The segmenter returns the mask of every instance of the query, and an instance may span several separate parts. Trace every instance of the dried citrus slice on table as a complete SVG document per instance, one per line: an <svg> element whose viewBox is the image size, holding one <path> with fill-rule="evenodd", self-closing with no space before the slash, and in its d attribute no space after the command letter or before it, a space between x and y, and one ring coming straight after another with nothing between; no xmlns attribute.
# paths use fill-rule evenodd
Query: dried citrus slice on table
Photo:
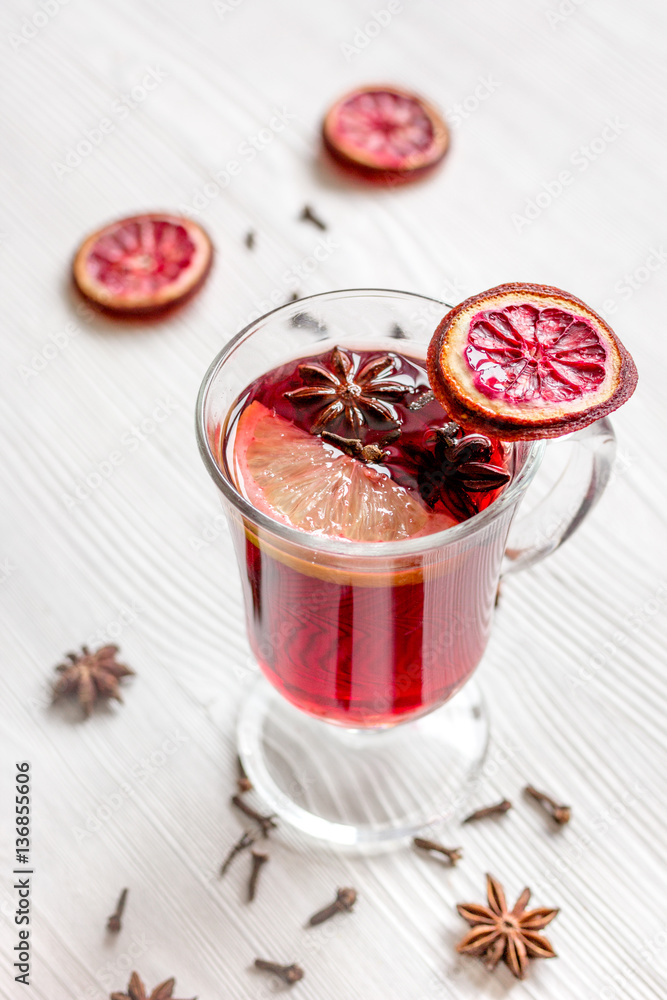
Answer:
<svg viewBox="0 0 667 1000"><path fill-rule="evenodd" d="M556 437L577 430L609 414L628 399L636 387L637 370L629 353L606 322L579 299L559 289L540 285L513 283L499 286L467 299L444 316L431 341L428 358L429 381L437 398L453 417L468 427L506 440Z"/></svg>
<svg viewBox="0 0 667 1000"><path fill-rule="evenodd" d="M422 531L431 519L423 506L387 475L346 454L281 417L255 400L242 413L238 423L234 445L233 464L237 485L256 509L283 523L307 532L355 541L392 541L411 537Z"/></svg>
<svg viewBox="0 0 667 1000"><path fill-rule="evenodd" d="M85 239L76 254L73 265L73 275L76 286L83 296L96 306L115 315L148 315L158 313L185 301L202 285L212 265L213 247L209 237L198 224L187 218L161 213L152 213L121 219L99 230Z"/></svg>
<svg viewBox="0 0 667 1000"><path fill-rule="evenodd" d="M325 117L322 130L324 146L333 159L341 166L368 180L387 183L401 183L417 179L434 168L442 160L449 146L449 131L444 121L434 107L417 95L388 86L370 86L353 91L341 98L330 108Z"/></svg>

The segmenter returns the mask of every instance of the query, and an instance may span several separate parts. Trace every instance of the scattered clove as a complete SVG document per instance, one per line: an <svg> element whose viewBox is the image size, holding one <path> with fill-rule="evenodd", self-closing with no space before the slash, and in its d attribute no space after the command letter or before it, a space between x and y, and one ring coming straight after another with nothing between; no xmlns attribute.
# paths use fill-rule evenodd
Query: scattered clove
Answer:
<svg viewBox="0 0 667 1000"><path fill-rule="evenodd" d="M471 822L491 816L505 813L512 808L512 804L508 799L504 799L500 802L491 806L479 809L467 816L462 822L465 823Z"/></svg>
<svg viewBox="0 0 667 1000"><path fill-rule="evenodd" d="M462 857L462 848L448 848L438 842L418 837L413 838L413 845L418 848L426 851L439 853L449 859L451 865L454 866Z"/></svg>
<svg viewBox="0 0 667 1000"><path fill-rule="evenodd" d="M248 902L252 902L255 898L259 874L262 866L269 861L269 855L252 851L252 865L248 888Z"/></svg>
<svg viewBox="0 0 667 1000"><path fill-rule="evenodd" d="M571 818L571 807L566 805L558 804L547 794L537 791L532 785L528 785L523 791L538 802L558 824L563 825L569 822Z"/></svg>
<svg viewBox="0 0 667 1000"><path fill-rule="evenodd" d="M238 793L231 797L231 802L247 816L258 824L261 830L263 837L268 837L271 829L277 828L277 823L272 815L262 815L246 803Z"/></svg>
<svg viewBox="0 0 667 1000"><path fill-rule="evenodd" d="M303 209L299 217L301 221L308 221L310 222L323 231L327 229L326 225L314 212L310 205L306 204Z"/></svg>
<svg viewBox="0 0 667 1000"><path fill-rule="evenodd" d="M253 786L245 771L241 758L237 756L237 767L238 769L237 786L240 793L244 793L252 790Z"/></svg>
<svg viewBox="0 0 667 1000"><path fill-rule="evenodd" d="M315 926L329 919L339 912L347 911L351 911L357 899L357 893L355 889L351 888L344 888L337 890L336 899L330 904L310 917L308 924L311 926Z"/></svg>
<svg viewBox="0 0 667 1000"><path fill-rule="evenodd" d="M253 250L255 246L256 233L252 230L250 230L246 233L244 241L246 246L248 250Z"/></svg>
<svg viewBox="0 0 667 1000"><path fill-rule="evenodd" d="M302 968L294 963L287 965L281 965L277 963L261 959L256 959L253 965L258 969L272 973L279 977L286 984L291 985L303 978L304 972Z"/></svg>
<svg viewBox="0 0 667 1000"><path fill-rule="evenodd" d="M228 870L236 856L244 850L254 845L255 839L251 834L245 831L239 840L234 844L223 862L219 873L219 877L224 876Z"/></svg>
<svg viewBox="0 0 667 1000"><path fill-rule="evenodd" d="M109 917L107 921L107 930L116 933L121 930L121 920L125 906L128 893L128 889L124 888L121 893L115 910Z"/></svg>
<svg viewBox="0 0 667 1000"><path fill-rule="evenodd" d="M390 332L390 336L395 339L409 339L402 328L398 323L394 323Z"/></svg>
<svg viewBox="0 0 667 1000"><path fill-rule="evenodd" d="M287 300L288 303L291 302L297 301L301 297L298 291L294 290L291 294Z"/></svg>
<svg viewBox="0 0 667 1000"><path fill-rule="evenodd" d="M318 321L317 318L306 312L300 312L294 314L290 319L290 325L296 328L306 329L313 333L319 339L323 339L327 337L328 333L327 328Z"/></svg>

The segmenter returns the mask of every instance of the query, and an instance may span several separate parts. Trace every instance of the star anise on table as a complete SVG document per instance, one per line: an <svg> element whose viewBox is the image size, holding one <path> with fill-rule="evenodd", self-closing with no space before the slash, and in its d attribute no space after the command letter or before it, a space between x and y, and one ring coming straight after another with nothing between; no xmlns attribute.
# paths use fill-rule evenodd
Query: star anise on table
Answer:
<svg viewBox="0 0 667 1000"><path fill-rule="evenodd" d="M59 663L55 668L61 675L53 686L53 701L65 695L76 693L87 717L99 697L110 698L123 702L117 687L121 678L135 674L130 668L116 661L117 645L106 645L91 653L87 646L82 646L81 653L67 653L68 662Z"/></svg>
<svg viewBox="0 0 667 1000"><path fill-rule="evenodd" d="M358 437L362 425L367 424L369 415L383 422L399 424L398 414L392 403L401 400L410 389L405 385L385 378L398 370L398 360L395 355L385 354L372 358L357 370L353 358L337 346L331 351L328 366L315 362L300 364L297 371L306 384L296 389L287 391L284 395L296 404L308 404L322 402L323 406L311 430L315 434L342 417Z"/></svg>
<svg viewBox="0 0 667 1000"><path fill-rule="evenodd" d="M478 512L478 504L471 494L491 492L506 484L511 477L503 468L490 464L493 451L493 446L489 438L481 434L465 434L457 423L448 423L442 427L433 429L427 433L436 440L434 448L417 449L406 446L405 450L414 463L418 488L423 501L432 509L438 500L455 513L468 518Z"/></svg>
<svg viewBox="0 0 667 1000"><path fill-rule="evenodd" d="M127 993L113 992L110 996L110 1000L175 1000L172 996L175 983L175 979L171 978L156 986L150 995L147 992L144 984L136 972L133 971L128 986Z"/></svg>
<svg viewBox="0 0 667 1000"><path fill-rule="evenodd" d="M457 904L458 913L473 927L456 946L459 953L482 957L489 968L493 970L502 959L516 978L524 979L530 958L556 958L556 954L547 938L537 932L543 929L558 913L558 909L540 908L529 911L525 909L531 894L528 888L524 889L512 910L508 909L503 888L491 875L487 875L487 888L488 906L471 903Z"/></svg>

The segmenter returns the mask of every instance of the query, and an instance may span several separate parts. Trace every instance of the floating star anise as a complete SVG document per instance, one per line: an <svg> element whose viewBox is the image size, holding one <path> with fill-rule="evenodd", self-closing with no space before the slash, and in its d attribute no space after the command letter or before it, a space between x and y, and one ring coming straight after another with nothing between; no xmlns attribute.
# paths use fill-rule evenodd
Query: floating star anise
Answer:
<svg viewBox="0 0 667 1000"><path fill-rule="evenodd" d="M428 433L436 438L434 450L406 448L415 465L418 489L424 501L432 510L439 499L455 513L469 518L478 512L478 503L470 494L492 492L509 482L510 476L504 469L489 463L493 453L493 446L489 438L481 434L464 434L458 424L449 423Z"/></svg>
<svg viewBox="0 0 667 1000"><path fill-rule="evenodd" d="M358 437L362 425L367 424L369 414L383 422L399 424L398 414L391 402L398 402L409 390L409 386L385 379L398 370L398 358L392 354L385 354L372 358L357 370L352 357L337 346L331 352L328 367L317 362L309 362L299 365L298 373L307 385L286 392L285 396L296 404L309 404L321 401L324 405L311 430L315 435L328 425L343 417Z"/></svg>
<svg viewBox="0 0 667 1000"><path fill-rule="evenodd" d="M119 648L115 645L107 645L94 652L90 651L87 646L82 646L81 654L67 653L68 662L60 663L55 668L61 675L55 683L53 689L53 701L65 695L76 693L86 715L90 714L93 706L98 697L111 698L123 702L118 690L118 685L121 678L134 674L133 670L115 660Z"/></svg>
<svg viewBox="0 0 667 1000"><path fill-rule="evenodd" d="M136 972L132 972L126 993L114 992L110 995L110 1000L174 1000L172 996L175 983L175 979L171 978L156 986L150 995L146 991L144 984Z"/></svg>
<svg viewBox="0 0 667 1000"><path fill-rule="evenodd" d="M503 888L491 875L487 875L487 888L488 906L473 903L457 904L458 913L473 927L457 945L457 952L482 957L489 968L493 970L502 959L516 978L524 979L530 959L557 957L547 938L537 932L543 929L558 913L559 909L541 908L525 911L531 894L528 888L524 889L512 910L508 909Z"/></svg>

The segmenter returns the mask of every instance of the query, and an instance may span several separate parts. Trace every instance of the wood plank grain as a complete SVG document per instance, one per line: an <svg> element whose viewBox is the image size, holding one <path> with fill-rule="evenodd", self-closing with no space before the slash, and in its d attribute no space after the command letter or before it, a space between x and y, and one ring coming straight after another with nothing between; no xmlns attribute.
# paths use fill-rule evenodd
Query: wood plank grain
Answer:
<svg viewBox="0 0 667 1000"><path fill-rule="evenodd" d="M34 773L35 866L33 996L41 1000L99 1000L125 985L134 966L150 986L175 974L178 996L259 998L272 994L271 984L249 968L257 954L305 965L301 997L438 1000L505 996L511 977L455 955L454 944L464 927L454 908L460 899L483 899L484 871L492 870L514 895L531 884L536 904L562 907L551 936L561 958L535 966L511 996L542 1000L662 997L667 977L665 895L665 514L664 308L665 10L656 0L573 4L564 15L556 3L442 5L407 1L384 28L350 54L374 13L350 0L181 4L173 0L70 3L34 22L39 7L9 0L0 12L3 151L0 235L4 360L0 375L3 523L0 556L11 567L0 584L3 719L0 816L8 819L13 761L30 757ZM234 781L234 728L237 709L254 678L231 542L195 446L191 415L202 372L227 338L278 298L349 286L399 287L451 300L511 278L561 284L605 311L638 359L641 390L615 419L622 461L606 496L581 532L548 562L506 582L493 638L479 673L492 713L495 737L472 804L508 795L516 805L501 821L460 828L457 817L438 834L464 848L464 861L450 871L406 849L361 859L274 839L256 902L245 905L246 857L220 882L216 870L243 825L227 804ZM159 205L194 212L214 237L219 256L210 283L187 310L156 327L124 326L83 314L68 289L67 264L81 236L110 217ZM392 78L431 96L451 117L453 146L443 170L428 183L389 193L350 188L317 161L319 120L328 101L355 83ZM125 701L82 723L74 706L49 707L50 668L67 649L113 632L138 676L123 686ZM0 893L5 947L0 958L0 998L22 997L8 957L14 942L12 885L5 877ZM355 913L306 932L302 924L342 884L356 884L361 895ZM529 780L572 803L573 821L559 831L520 793ZM313 270L303 269L321 235L297 219L306 200L327 220L332 252ZM110 940L103 927L122 885L131 886L124 931ZM239 149L265 127L277 106L287 123L250 158ZM126 100L152 66L163 79L131 107ZM135 431L162 400L169 412L142 440ZM86 138L106 117L114 126L97 145ZM609 121L620 123L613 141L595 144ZM5 836L0 855L7 876L13 856ZM558 174L565 169L573 178L556 196ZM258 235L252 253L242 243L251 227ZM226 180L226 164L239 159L240 173ZM101 473L113 452L121 458L107 477Z"/></svg>

